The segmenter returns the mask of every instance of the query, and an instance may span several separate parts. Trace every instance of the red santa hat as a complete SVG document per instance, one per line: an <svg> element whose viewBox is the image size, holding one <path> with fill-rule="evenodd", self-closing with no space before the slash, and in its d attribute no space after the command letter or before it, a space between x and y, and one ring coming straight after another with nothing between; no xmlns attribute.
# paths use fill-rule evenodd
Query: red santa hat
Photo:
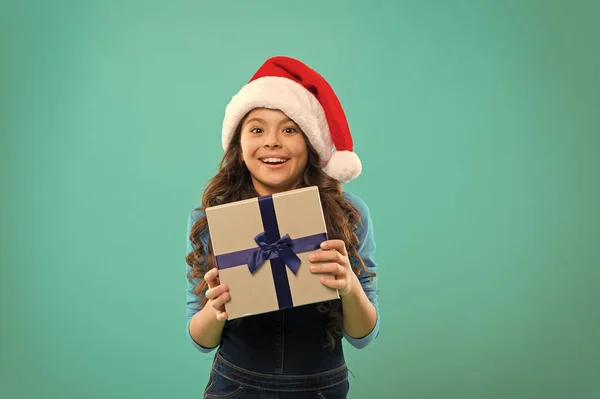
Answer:
<svg viewBox="0 0 600 399"><path fill-rule="evenodd" d="M251 110L257 108L280 109L300 127L318 154L325 173L341 182L347 182L357 178L363 168L358 157L353 151L353 143L345 113L333 89L321 75L303 63L293 58L279 56L268 59L258 70L250 80L231 100L226 108L222 131L222 148L226 150L242 118Z"/></svg>

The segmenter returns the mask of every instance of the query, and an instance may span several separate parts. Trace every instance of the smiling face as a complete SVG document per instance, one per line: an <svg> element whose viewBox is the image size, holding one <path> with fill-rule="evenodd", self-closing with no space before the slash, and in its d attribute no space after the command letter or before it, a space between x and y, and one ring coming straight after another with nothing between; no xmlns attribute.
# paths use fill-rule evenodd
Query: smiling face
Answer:
<svg viewBox="0 0 600 399"><path fill-rule="evenodd" d="M298 125L285 114L279 110L256 108L249 113L242 123L240 141L243 160L250 172L254 187L259 195L266 195L289 190L296 188L301 181L308 158L308 151L304 135Z"/></svg>

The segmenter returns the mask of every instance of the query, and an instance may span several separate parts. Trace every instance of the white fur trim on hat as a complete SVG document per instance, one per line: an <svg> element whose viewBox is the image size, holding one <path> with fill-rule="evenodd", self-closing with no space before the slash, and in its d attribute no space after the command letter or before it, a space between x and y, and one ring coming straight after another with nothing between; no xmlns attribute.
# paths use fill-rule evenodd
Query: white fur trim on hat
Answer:
<svg viewBox="0 0 600 399"><path fill-rule="evenodd" d="M222 147L226 150L242 118L251 110L257 108L265 108L281 110L299 126L317 152L323 165L332 157L333 144L324 110L316 97L301 85L288 78L267 76L252 81L246 85L234 96L226 107L222 130Z"/></svg>
<svg viewBox="0 0 600 399"><path fill-rule="evenodd" d="M362 170L362 164L356 153L349 151L335 151L331 156L329 160L325 166L324 171L326 174L340 182L348 182L358 177Z"/></svg>

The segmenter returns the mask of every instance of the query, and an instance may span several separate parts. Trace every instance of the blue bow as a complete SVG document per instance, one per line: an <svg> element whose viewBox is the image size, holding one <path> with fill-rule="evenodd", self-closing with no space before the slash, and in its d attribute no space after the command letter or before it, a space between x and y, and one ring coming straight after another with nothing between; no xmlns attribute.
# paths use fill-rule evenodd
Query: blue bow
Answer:
<svg viewBox="0 0 600 399"><path fill-rule="evenodd" d="M290 269L295 275L299 268L301 261L292 248L293 242L289 235L287 234L273 243L267 237L266 232L262 232L253 239L260 246L254 250L252 255L249 260L248 264L250 272L254 273L266 260L279 257Z"/></svg>

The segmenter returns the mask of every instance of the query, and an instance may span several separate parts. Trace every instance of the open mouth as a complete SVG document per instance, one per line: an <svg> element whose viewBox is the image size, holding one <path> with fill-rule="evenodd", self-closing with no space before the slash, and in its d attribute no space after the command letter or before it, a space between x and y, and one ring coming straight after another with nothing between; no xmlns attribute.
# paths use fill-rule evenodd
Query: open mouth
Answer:
<svg viewBox="0 0 600 399"><path fill-rule="evenodd" d="M265 164L272 165L278 165L286 163L288 160L287 158L267 157L259 159Z"/></svg>

